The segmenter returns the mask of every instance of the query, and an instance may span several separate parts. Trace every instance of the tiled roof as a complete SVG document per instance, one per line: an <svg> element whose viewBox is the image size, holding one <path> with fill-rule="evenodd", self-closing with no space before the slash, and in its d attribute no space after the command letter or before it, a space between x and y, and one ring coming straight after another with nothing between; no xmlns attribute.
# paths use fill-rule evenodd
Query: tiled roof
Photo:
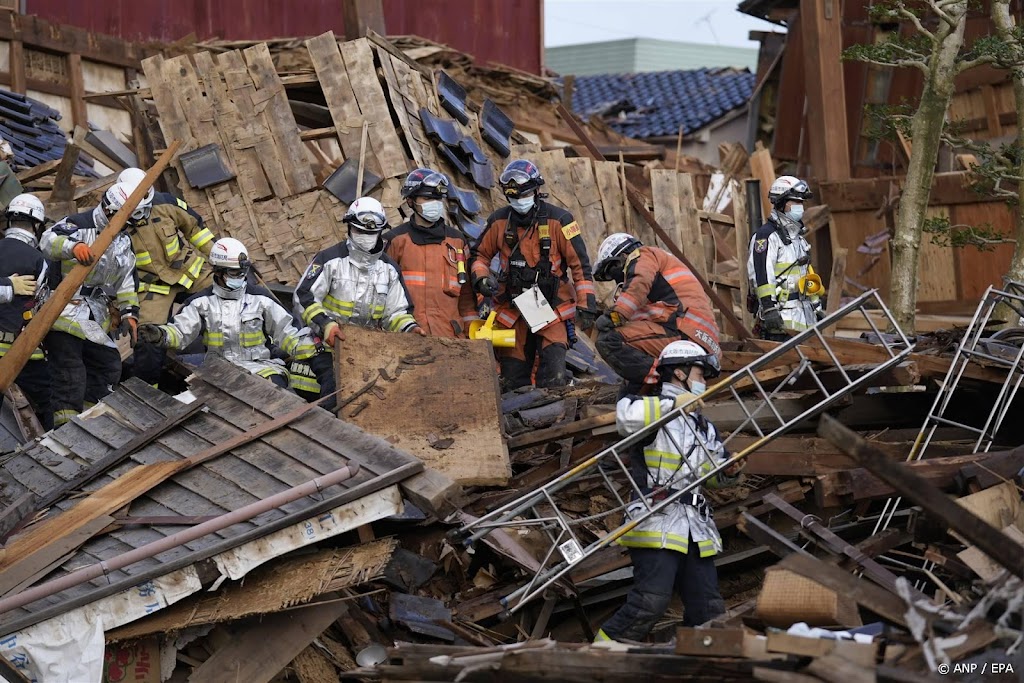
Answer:
<svg viewBox="0 0 1024 683"><path fill-rule="evenodd" d="M583 116L599 115L616 131L633 138L645 138L676 135L681 124L685 134L690 134L711 123L733 110L746 104L754 89L755 75L749 72L732 69L697 69L614 75L582 76L576 77L572 101L575 112Z"/></svg>
<svg viewBox="0 0 1024 683"><path fill-rule="evenodd" d="M16 172L45 162L62 158L67 142L66 136L56 122L62 117L58 111L41 102L0 88L0 138L9 143L14 153L13 160L8 160ZM82 153L76 166L75 174L91 177L96 176L90 158Z"/></svg>

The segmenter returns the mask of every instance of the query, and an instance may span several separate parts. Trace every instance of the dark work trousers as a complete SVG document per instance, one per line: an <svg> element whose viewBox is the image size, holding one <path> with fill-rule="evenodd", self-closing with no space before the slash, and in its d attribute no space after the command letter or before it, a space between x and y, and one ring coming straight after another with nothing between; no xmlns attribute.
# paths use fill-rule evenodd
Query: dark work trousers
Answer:
<svg viewBox="0 0 1024 683"><path fill-rule="evenodd" d="M17 377L15 382L29 401L42 427L46 430L53 429L54 423L50 370L46 360L29 360ZM0 393L0 406L4 398Z"/></svg>
<svg viewBox="0 0 1024 683"><path fill-rule="evenodd" d="M529 333L524 323L526 338L523 348L524 359L517 358L510 354L499 355L499 360L502 390L504 392L531 385L534 365L538 358L536 378L536 387L543 388L565 386L568 380L566 361L567 347L561 343L550 343L538 334ZM517 329L517 335L521 332Z"/></svg>
<svg viewBox="0 0 1024 683"><path fill-rule="evenodd" d="M288 375L276 374L272 374L267 377L274 385L278 387L283 388L290 391Z"/></svg>
<svg viewBox="0 0 1024 683"><path fill-rule="evenodd" d="M696 542L691 539L688 553L664 549L629 548L634 571L634 584L627 596L626 603L601 627L604 634L614 640L643 641L669 607L673 592L677 593L684 603L684 626L697 626L725 613L724 602L719 592L714 556L700 558Z"/></svg>
<svg viewBox="0 0 1024 683"><path fill-rule="evenodd" d="M624 394L635 394L639 393L656 357L627 343L622 334L616 328L599 333L595 345L603 360L621 377L626 381Z"/></svg>
<svg viewBox="0 0 1024 683"><path fill-rule="evenodd" d="M51 373L52 387L52 398L55 426L60 426L87 407L95 404L111 392L114 385L119 381L121 373L121 361L118 349L93 343L63 332L50 331L45 341Z"/></svg>
<svg viewBox="0 0 1024 683"><path fill-rule="evenodd" d="M332 353L325 351L304 360L291 362L289 369L292 376L291 387L297 394L308 402L313 402L331 394L336 390L336 383ZM303 389L303 385L296 381L296 377L307 380L314 378L319 387L318 391ZM331 398L320 405L326 409L331 410L336 406L336 398Z"/></svg>

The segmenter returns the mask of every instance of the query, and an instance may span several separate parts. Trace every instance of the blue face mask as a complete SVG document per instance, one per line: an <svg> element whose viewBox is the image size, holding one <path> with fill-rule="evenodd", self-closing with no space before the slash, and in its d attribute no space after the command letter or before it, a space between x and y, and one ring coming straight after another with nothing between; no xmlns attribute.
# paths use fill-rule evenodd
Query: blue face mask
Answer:
<svg viewBox="0 0 1024 683"><path fill-rule="evenodd" d="M804 206L801 204L794 204L788 212L788 216L795 221L801 221L804 211Z"/></svg>
<svg viewBox="0 0 1024 683"><path fill-rule="evenodd" d="M226 277L224 281L225 283L225 288L231 291L236 291L244 286L246 282L246 277Z"/></svg>
<svg viewBox="0 0 1024 683"><path fill-rule="evenodd" d="M509 198L509 203L516 212L522 215L528 214L535 204L535 196L531 195L532 196L521 198Z"/></svg>
<svg viewBox="0 0 1024 683"><path fill-rule="evenodd" d="M690 390L693 394L698 396L703 394L706 390L706 385L704 382L692 381L690 383Z"/></svg>

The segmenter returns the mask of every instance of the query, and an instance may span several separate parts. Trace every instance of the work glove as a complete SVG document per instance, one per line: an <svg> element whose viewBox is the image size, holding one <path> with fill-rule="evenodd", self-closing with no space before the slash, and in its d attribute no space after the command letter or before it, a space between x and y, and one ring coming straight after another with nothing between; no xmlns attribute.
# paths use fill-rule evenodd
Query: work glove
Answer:
<svg viewBox="0 0 1024 683"><path fill-rule="evenodd" d="M783 319L779 310L774 306L764 310L762 315L764 323L765 330L770 333L784 333L785 329Z"/></svg>
<svg viewBox="0 0 1024 683"><path fill-rule="evenodd" d="M9 277L12 285L14 294L21 296L31 296L35 293L37 284L34 276L30 275L24 275L14 274Z"/></svg>
<svg viewBox="0 0 1024 683"><path fill-rule="evenodd" d="M474 284L474 289L480 294L486 297L492 297L497 293L498 287L497 281L491 274L484 277L478 278Z"/></svg>
<svg viewBox="0 0 1024 683"><path fill-rule="evenodd" d="M146 343L162 347L166 347L166 336L164 331L159 325L151 324L143 324L138 327L137 335L139 339Z"/></svg>
<svg viewBox="0 0 1024 683"><path fill-rule="evenodd" d="M95 262L96 258L89 245L79 242L73 247L72 252L75 259L82 265L91 265Z"/></svg>
<svg viewBox="0 0 1024 683"><path fill-rule="evenodd" d="M606 332L611 330L616 327L621 326L625 322L621 316L621 315L614 311L603 314L596 319L596 326L599 332Z"/></svg>
<svg viewBox="0 0 1024 683"><path fill-rule="evenodd" d="M127 316L122 316L118 331L118 337L127 335L129 338L131 347L135 347L138 342L138 321L135 317Z"/></svg>
<svg viewBox="0 0 1024 683"><path fill-rule="evenodd" d="M674 401L674 408L678 408L685 405L684 412L688 414L695 412L703 407L703 401L694 394L690 392L684 392L678 395L677 395Z"/></svg>
<svg viewBox="0 0 1024 683"><path fill-rule="evenodd" d="M417 325L408 330L411 332L419 335L425 337L428 335L423 328Z"/></svg>
<svg viewBox="0 0 1024 683"><path fill-rule="evenodd" d="M326 324L324 331L324 337L323 337L325 345L333 349L337 341L344 341L344 335L341 330L340 324L333 321Z"/></svg>
<svg viewBox="0 0 1024 683"><path fill-rule="evenodd" d="M598 316L597 312L587 309L578 309L577 313L580 327L584 332L588 331L594 327L596 320Z"/></svg>
<svg viewBox="0 0 1024 683"><path fill-rule="evenodd" d="M827 315L827 313L823 307L819 306L814 310L817 321L822 321Z"/></svg>
<svg viewBox="0 0 1024 683"><path fill-rule="evenodd" d="M743 458L726 467L722 472L728 477L733 477L738 476L745 466L746 462L746 458Z"/></svg>

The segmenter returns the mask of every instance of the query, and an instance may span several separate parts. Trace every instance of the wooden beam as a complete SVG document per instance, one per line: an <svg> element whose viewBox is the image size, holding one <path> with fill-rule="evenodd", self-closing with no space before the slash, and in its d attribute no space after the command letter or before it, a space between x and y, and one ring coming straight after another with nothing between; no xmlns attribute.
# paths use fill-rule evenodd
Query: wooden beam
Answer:
<svg viewBox="0 0 1024 683"><path fill-rule="evenodd" d="M88 127L88 120L86 104L84 97L85 91L81 55L76 53L70 53L66 59L70 89L70 95L73 126L79 126Z"/></svg>
<svg viewBox="0 0 1024 683"><path fill-rule="evenodd" d="M24 49L24 43L20 40L12 40L10 44L10 67L9 83L12 91L21 94L25 94L27 88L25 64Z"/></svg>
<svg viewBox="0 0 1024 683"><path fill-rule="evenodd" d="M345 33L345 41L355 40L366 36L368 29L382 35L386 35L385 18L382 0L342 0L342 15Z"/></svg>
<svg viewBox="0 0 1024 683"><path fill-rule="evenodd" d="M843 63L841 56L843 45L841 1L837 0L800 0L800 11L807 91L808 138L810 143L812 175L820 180L849 178L851 172L848 143Z"/></svg>
<svg viewBox="0 0 1024 683"><path fill-rule="evenodd" d="M836 444L881 479L889 484L907 498L923 508L926 513L940 520L953 530L972 540L976 546L1010 572L1019 578L1024 578L1024 548L1011 540L999 530L956 503L919 476L891 461L857 434L829 416L822 414L818 430L820 435Z"/></svg>
<svg viewBox="0 0 1024 683"><path fill-rule="evenodd" d="M877 178L863 179L849 179L837 181L822 181L819 185L822 203L827 203L833 214L854 211L879 211L889 196L891 183L895 183L901 190L905 182L905 176L886 176ZM945 206L960 204L973 204L991 202L1004 202L999 197L975 192L971 187L973 175L966 171L935 173L928 204Z"/></svg>
<svg viewBox="0 0 1024 683"><path fill-rule="evenodd" d="M31 168L20 171L16 176L19 181L24 185L31 181L48 175L54 172L61 163L61 159L56 159L41 163Z"/></svg>
<svg viewBox="0 0 1024 683"><path fill-rule="evenodd" d="M329 127L319 128L299 131L301 141L308 141L321 139L335 136L337 133L337 128L333 126Z"/></svg>
<svg viewBox="0 0 1024 683"><path fill-rule="evenodd" d="M848 249L843 247L836 247L833 252L833 261L829 284L829 289L827 294L826 313L830 315L838 309L841 303L843 288L845 281L848 253ZM837 326L832 326L828 331L831 336L835 336L837 330Z"/></svg>
<svg viewBox="0 0 1024 683"><path fill-rule="evenodd" d="M759 141L758 147L750 157L749 161L753 177L760 182L760 188L762 211L762 216L766 219L771 214L772 208L769 198L769 193L771 186L775 179L775 173L774 164L770 152L762 146Z"/></svg>
<svg viewBox="0 0 1024 683"><path fill-rule="evenodd" d="M156 52L153 48L111 36L63 24L53 23L37 16L8 13L0 24L0 39L21 43L26 46L62 54L77 53L90 61L122 67L137 67L142 58Z"/></svg>

